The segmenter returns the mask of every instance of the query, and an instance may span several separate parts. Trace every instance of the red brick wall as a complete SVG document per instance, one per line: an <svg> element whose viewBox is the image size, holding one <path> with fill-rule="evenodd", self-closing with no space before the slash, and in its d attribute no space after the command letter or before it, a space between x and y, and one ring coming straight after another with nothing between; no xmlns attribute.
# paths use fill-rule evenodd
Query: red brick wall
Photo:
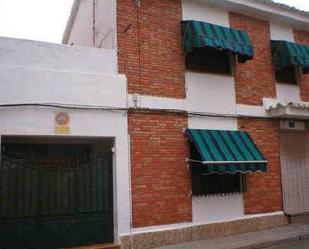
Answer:
<svg viewBox="0 0 309 249"><path fill-rule="evenodd" d="M243 15L235 13L229 13L230 23L231 28L236 28L247 32L254 47L254 59L250 60L243 64L236 64L235 82L236 96L236 101L238 104L261 105L263 97L276 97L275 81L271 61L270 32L270 26L268 22Z"/></svg>
<svg viewBox="0 0 309 249"><path fill-rule="evenodd" d="M239 129L247 131L263 154L268 162L267 167L267 173L261 173L249 174L246 176L247 190L244 195L245 214L250 214L280 211L282 210L282 202L281 179L280 169L279 146L279 122L270 120L257 119L239 118L238 123Z"/></svg>
<svg viewBox="0 0 309 249"><path fill-rule="evenodd" d="M309 102L309 74L305 74L307 75L302 75L300 81L300 87L301 97L303 101ZM309 45L309 32L298 30L294 30L294 34L295 42L303 44Z"/></svg>
<svg viewBox="0 0 309 249"><path fill-rule="evenodd" d="M152 95L166 97L181 98L185 98L184 65L184 58L182 52L180 22L182 18L181 0L143 0L139 9L135 7L132 0L117 0L117 37L119 53L118 59L119 69L119 73L127 73L129 93L137 93L145 95Z"/></svg>
<svg viewBox="0 0 309 249"><path fill-rule="evenodd" d="M129 127L131 143L132 184L133 214L133 226L138 227L167 224L182 222L191 221L192 217L191 197L190 196L191 188L189 171L187 169L186 159L188 152L188 148L183 130L187 125L187 116L180 114L170 114L139 112L131 112L129 115Z"/></svg>

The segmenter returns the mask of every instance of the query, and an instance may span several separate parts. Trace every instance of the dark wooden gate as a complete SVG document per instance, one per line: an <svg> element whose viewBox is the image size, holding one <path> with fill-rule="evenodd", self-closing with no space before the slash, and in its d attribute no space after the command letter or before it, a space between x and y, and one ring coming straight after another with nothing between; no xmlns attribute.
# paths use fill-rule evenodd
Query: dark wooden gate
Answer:
<svg viewBox="0 0 309 249"><path fill-rule="evenodd" d="M1 211L0 228L1 244L2 248L57 248L91 244L113 241L113 194L112 159L111 154L106 154L101 158L85 163L77 162L75 167L62 168L52 167L43 167L38 163L26 163L2 155L1 160Z"/></svg>

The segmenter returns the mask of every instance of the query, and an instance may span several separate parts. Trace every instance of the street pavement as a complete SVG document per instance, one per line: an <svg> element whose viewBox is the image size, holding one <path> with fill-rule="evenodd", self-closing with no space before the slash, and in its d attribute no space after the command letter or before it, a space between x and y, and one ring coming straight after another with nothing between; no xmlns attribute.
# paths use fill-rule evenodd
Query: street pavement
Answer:
<svg viewBox="0 0 309 249"><path fill-rule="evenodd" d="M301 240L296 242L295 242L282 245L276 246L274 246L267 249L309 249L309 240Z"/></svg>
<svg viewBox="0 0 309 249"><path fill-rule="evenodd" d="M156 248L159 249L226 249L251 249L255 248L282 249L309 249L309 224L300 224L298 225L291 225L283 227L273 229L265 230L243 234L234 235L226 237L214 239L195 241L179 244Z"/></svg>

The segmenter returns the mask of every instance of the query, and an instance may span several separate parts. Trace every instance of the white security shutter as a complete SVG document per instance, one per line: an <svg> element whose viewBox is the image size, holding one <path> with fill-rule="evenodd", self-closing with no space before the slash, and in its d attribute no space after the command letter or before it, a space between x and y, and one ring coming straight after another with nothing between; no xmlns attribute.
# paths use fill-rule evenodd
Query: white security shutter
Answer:
<svg viewBox="0 0 309 249"><path fill-rule="evenodd" d="M309 212L309 145L308 140L309 136L302 132L286 132L281 134L280 144L281 146L281 151L280 155L281 159L281 167L282 181L283 197L284 211L288 214L298 214L305 213Z"/></svg>

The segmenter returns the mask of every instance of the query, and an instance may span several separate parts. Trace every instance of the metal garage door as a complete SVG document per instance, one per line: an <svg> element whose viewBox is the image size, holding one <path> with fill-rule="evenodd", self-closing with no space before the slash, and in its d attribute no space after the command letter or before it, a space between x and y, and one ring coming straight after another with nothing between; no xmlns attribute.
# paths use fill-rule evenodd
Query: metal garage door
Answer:
<svg viewBox="0 0 309 249"><path fill-rule="evenodd" d="M30 164L3 155L1 159L1 191L2 195L1 204L1 231L0 229L2 248L56 248L107 242L112 242L114 233L113 220L112 157L110 153L104 155L100 158L87 163L82 163L78 159L73 167L43 167L39 162Z"/></svg>

